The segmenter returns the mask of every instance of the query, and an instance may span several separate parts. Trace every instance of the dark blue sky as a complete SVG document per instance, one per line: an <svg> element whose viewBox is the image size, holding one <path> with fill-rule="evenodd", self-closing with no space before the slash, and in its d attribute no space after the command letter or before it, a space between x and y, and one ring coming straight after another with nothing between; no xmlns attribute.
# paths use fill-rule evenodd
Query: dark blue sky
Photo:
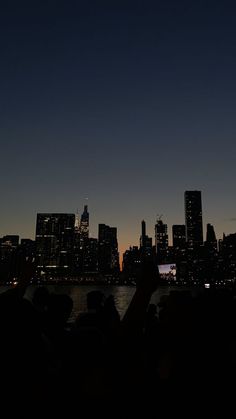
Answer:
<svg viewBox="0 0 236 419"><path fill-rule="evenodd" d="M42 1L11 1L1 7L0 24L1 65L0 70L0 140L1 144L0 165L1 204L0 209L0 235L11 233L34 237L36 212L75 212L77 207L81 210L85 196L89 198L92 235L97 236L97 223L102 222L118 227L120 250L138 241L141 220L146 218L148 234L152 235L156 214L161 212L171 231L171 224L184 222L183 194L186 189L202 189L204 223L213 222L218 236L236 230L235 160L236 150L236 6L233 1L128 1Z"/></svg>

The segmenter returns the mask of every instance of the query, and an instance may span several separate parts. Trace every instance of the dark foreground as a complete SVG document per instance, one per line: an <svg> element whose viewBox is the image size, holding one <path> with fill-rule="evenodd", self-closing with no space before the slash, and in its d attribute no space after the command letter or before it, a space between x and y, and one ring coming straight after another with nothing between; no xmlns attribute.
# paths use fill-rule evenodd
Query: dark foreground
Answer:
<svg viewBox="0 0 236 419"><path fill-rule="evenodd" d="M19 286L0 294L1 365L1 405L6 417L73 417L133 417L137 416L154 417L171 414L192 416L195 412L202 415L213 415L223 409L225 418L235 411L234 403L236 364L236 303L232 290L208 289L196 295L184 290L172 291L159 302L159 316L155 304L150 304L152 296L158 285L148 270L147 276L134 292L122 319L112 296L106 296L100 291L88 292L86 312L77 316L68 327L68 323L73 307L73 301L68 295L49 292L47 288L41 287L36 290L31 302L24 298L26 286Z"/></svg>

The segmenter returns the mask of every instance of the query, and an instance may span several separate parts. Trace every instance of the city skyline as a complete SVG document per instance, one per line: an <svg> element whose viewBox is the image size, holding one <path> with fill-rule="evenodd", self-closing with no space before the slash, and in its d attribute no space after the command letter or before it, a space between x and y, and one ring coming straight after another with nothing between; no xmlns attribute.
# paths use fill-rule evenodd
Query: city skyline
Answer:
<svg viewBox="0 0 236 419"><path fill-rule="evenodd" d="M39 281L44 280L54 281L60 280L77 281L113 281L116 285L120 281L132 283L137 280L143 261L148 260L154 262L156 266L170 264L177 268L177 275L168 274L160 273L160 280L174 282L199 284L205 281L212 281L216 284L231 282L235 280L236 273L235 269L236 265L235 259L236 233L225 235L217 242L214 224L207 223L206 237L203 237L202 206L202 195L200 190L185 191L184 198L186 224L172 224L172 242L169 238L168 226L162 219L162 215L158 215L155 224L155 239L147 234L146 222L143 218L140 224L140 236L139 247L134 243L125 249L119 248L117 233L117 227L102 223L98 223L98 235L91 237L90 224L90 213L88 204L84 205L80 218L78 213L37 213L35 241L21 238L21 242L18 235L8 235L0 237L1 257L0 275L6 282L18 277L21 264L28 257L35 258L36 266L36 277Z"/></svg>
<svg viewBox="0 0 236 419"><path fill-rule="evenodd" d="M10 0L1 3L0 23L0 303L2 411L9 417L40 418L44 416L74 418L85 413L87 417L132 417L192 413L223 412L226 417L232 412L234 402L236 295L236 117L236 0Z"/></svg>
<svg viewBox="0 0 236 419"><path fill-rule="evenodd" d="M145 221L145 230L147 234L153 241L153 246L155 243L155 231L157 225L156 223L160 221L167 225L167 229L169 246L173 246L173 232L172 230L173 226L182 227L184 224L184 222L180 223L169 224L164 214L157 214L155 220L152 220L148 217L144 217L137 221L137 235L132 242L131 239L127 243L127 247L119 238L119 228L115 222L110 224L116 226L117 230L118 244L119 253L120 257L120 264L122 264L123 253L130 247L139 245L140 239L142 231L142 225ZM98 222L96 229L93 222L93 219L96 219L96 214L90 211L90 207L88 205L88 201L86 200L82 210L79 212L77 207L77 212L73 212L70 214L74 214L75 223L75 230L77 227L77 219L80 218L79 229L84 228L84 223L85 217L91 215L92 222L89 226L89 230L85 229L89 232L89 237L98 237L99 233L99 225L104 223ZM217 234L218 230L217 226L209 218L209 222L205 222L204 211L202 211L203 227L203 241L207 240L206 239L207 233L207 225L212 224L216 232L216 236L217 240L222 239L223 234L230 234L235 232L234 230L228 231L223 231L221 235ZM36 236L36 221L39 214L39 211L36 215L34 227L34 233L30 236L26 236L26 234L21 234L17 231L11 232L6 229L6 233L1 232L0 236L9 235L19 235L19 237L25 239L25 238L35 240ZM186 216L185 210L186 211L185 205L186 195L187 193L194 194L197 192L200 196L200 200L202 200L202 191L195 190L193 191L185 191L183 195L183 208L184 206L183 215L184 220ZM54 211L53 214L69 214L68 210L62 213L63 212ZM41 214L47 215L50 212L48 211ZM203 207L204 209L204 201L203 203ZM87 212L89 209L89 213ZM148 220L149 218L150 222Z"/></svg>
<svg viewBox="0 0 236 419"><path fill-rule="evenodd" d="M183 190L201 190L203 194L203 226L205 238L207 223L213 223L218 237L236 230L235 162L236 62L236 5L226 1L189 2L168 0L164 3L150 0L144 1L109 2L92 0L88 3L60 1L55 8L54 2L33 3L24 0L20 3L14 0L2 6L0 32L1 42L0 105L1 119L0 130L1 146L0 169L1 204L0 213L0 230L2 235L17 233L21 236L34 238L36 212L75 212L84 205L85 196L89 198L92 234L97 235L97 224L117 225L120 251L139 241L139 223L144 217L147 227L147 234L153 236L153 226L157 214L164 214L164 221L168 226L184 223Z"/></svg>

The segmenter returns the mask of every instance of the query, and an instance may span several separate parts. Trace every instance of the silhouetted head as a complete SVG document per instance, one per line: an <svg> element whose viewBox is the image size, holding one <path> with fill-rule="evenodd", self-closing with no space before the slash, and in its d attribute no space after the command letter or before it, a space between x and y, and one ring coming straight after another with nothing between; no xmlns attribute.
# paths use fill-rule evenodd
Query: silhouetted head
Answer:
<svg viewBox="0 0 236 419"><path fill-rule="evenodd" d="M99 310L103 306L104 300L104 294L100 291L92 291L87 294L87 306L88 310Z"/></svg>
<svg viewBox="0 0 236 419"><path fill-rule="evenodd" d="M51 294L48 300L48 317L50 321L59 326L64 326L69 318L73 307L73 302L71 298L67 295L61 294L63 295L57 294Z"/></svg>
<svg viewBox="0 0 236 419"><path fill-rule="evenodd" d="M39 310L44 310L46 307L48 303L49 299L49 292L47 288L43 286L44 287L40 287L35 290L32 301L35 307Z"/></svg>
<svg viewBox="0 0 236 419"><path fill-rule="evenodd" d="M104 306L107 308L111 308L115 307L115 302L114 297L113 295L109 295L106 299L104 303Z"/></svg>

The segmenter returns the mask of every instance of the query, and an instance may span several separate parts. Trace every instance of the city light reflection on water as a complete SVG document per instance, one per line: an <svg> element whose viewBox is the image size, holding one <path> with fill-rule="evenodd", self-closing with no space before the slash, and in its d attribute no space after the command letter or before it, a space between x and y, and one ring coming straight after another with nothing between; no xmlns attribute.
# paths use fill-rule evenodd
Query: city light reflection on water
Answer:
<svg viewBox="0 0 236 419"><path fill-rule="evenodd" d="M68 295L72 298L73 302L73 309L70 321L73 321L81 312L86 311L86 299L87 293L93 290L99 290L103 292L106 297L112 294L114 297L117 309L121 317L122 318L134 294L135 290L135 286L97 286L93 285L73 286L68 285L64 286L58 285L55 286L51 285L47 285L49 291L61 294L63 293ZM156 292L152 295L151 302L152 303L158 304L163 296L168 295L170 291L178 290L179 291L184 289L182 288L175 287L162 287L158 288ZM27 296L30 300L33 294L35 287L30 286L27 291Z"/></svg>
<svg viewBox="0 0 236 419"><path fill-rule="evenodd" d="M88 292L95 290L99 290L104 293L105 297L106 297L112 294L114 298L117 309L121 317L122 318L134 294L135 290L135 286L106 286L84 285L80 286L68 285L47 285L48 290L53 293L60 294L67 294L72 298L73 302L73 308L70 320L72 323L78 315L82 312L86 311L86 297ZM192 294L200 292L198 288L194 288L176 287L172 286L170 287L161 287L153 294L150 302L156 304L160 303L160 300L165 298L171 291L191 290ZM25 297L30 300L31 300L35 290L37 286L28 286ZM9 288L10 287L4 286L0 286L0 293ZM159 309L158 305L156 309Z"/></svg>

